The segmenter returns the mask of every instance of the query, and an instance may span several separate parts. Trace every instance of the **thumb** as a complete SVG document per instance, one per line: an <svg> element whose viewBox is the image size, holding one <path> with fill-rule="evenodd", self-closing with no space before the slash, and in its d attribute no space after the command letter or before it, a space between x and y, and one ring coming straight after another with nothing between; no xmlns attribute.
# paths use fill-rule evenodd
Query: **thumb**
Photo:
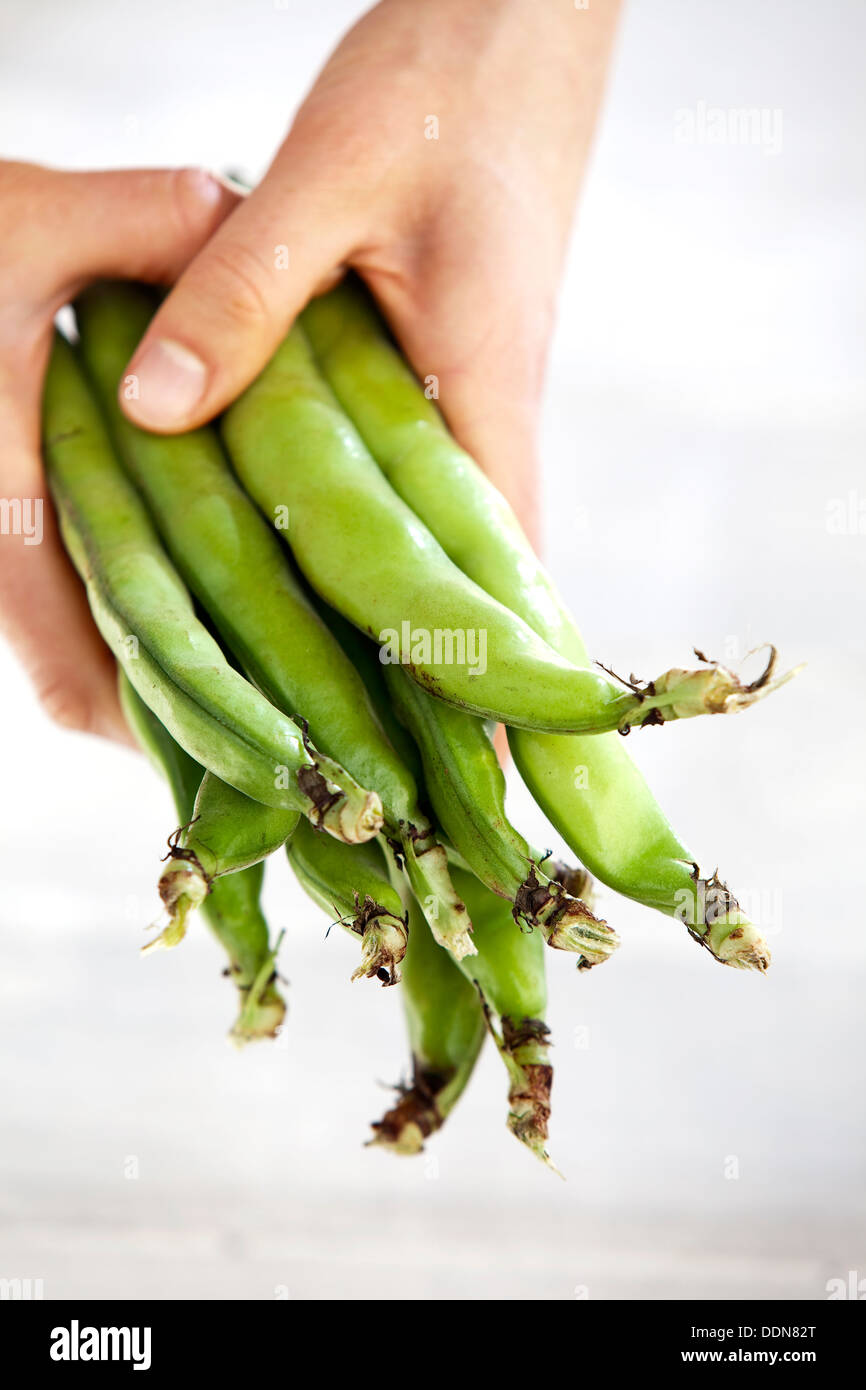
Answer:
<svg viewBox="0 0 866 1390"><path fill-rule="evenodd" d="M264 366L309 298L341 261L352 243L352 203L338 177L325 178L314 169L287 168L287 149L261 185L239 205L186 270L153 319L127 370L139 378L139 398L121 401L122 408L137 424L158 432L171 433L200 426L236 398Z"/></svg>

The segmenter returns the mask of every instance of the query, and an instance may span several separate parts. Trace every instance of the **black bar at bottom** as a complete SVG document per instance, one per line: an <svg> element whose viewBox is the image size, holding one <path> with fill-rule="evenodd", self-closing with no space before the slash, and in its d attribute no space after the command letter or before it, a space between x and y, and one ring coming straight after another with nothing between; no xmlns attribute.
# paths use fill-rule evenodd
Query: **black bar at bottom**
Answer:
<svg viewBox="0 0 866 1390"><path fill-rule="evenodd" d="M80 1301L0 1301L0 1334L7 1358L13 1348L16 1366L60 1378L126 1374L141 1377L169 1372L254 1377L262 1383L270 1370L302 1373L309 1359L327 1376L335 1351L343 1350L360 1369L403 1365L402 1376L428 1358L444 1374L467 1371L467 1341L483 1359L486 1376L515 1373L519 1364L552 1373L559 1348L576 1376L587 1374L599 1355L607 1372L691 1370L799 1366L818 1370L825 1377L855 1365L866 1327L864 1301L780 1302L566 1302L547 1306L541 1316L530 1297L517 1314L511 1305L488 1302L446 1303L423 1314L390 1301L377 1308L375 1299L339 1302L330 1334L323 1335L324 1322L297 1301L240 1302ZM503 1306L510 1332L502 1333Z"/></svg>

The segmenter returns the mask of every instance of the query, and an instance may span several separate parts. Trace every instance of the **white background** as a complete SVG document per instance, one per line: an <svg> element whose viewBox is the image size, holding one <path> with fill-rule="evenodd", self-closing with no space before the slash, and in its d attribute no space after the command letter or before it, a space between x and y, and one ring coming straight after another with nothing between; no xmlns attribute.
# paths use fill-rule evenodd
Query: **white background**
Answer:
<svg viewBox="0 0 866 1390"><path fill-rule="evenodd" d="M355 951L300 895L277 863L266 893L273 928L285 927L290 1027L278 1045L236 1054L222 1040L234 1007L217 946L199 928L177 952L139 961L142 926L156 913L155 872L173 816L157 779L137 756L48 726L8 651L0 651L3 782L0 824L0 1276L43 1278L46 1296L296 1297L604 1298L824 1298L827 1279L866 1272L863 1193L866 952L862 899L864 646L862 604L866 534L827 529L834 498L865 507L862 6L852 2L661 0L628 8L564 289L544 421L548 558L599 659L648 675L687 658L692 643L730 657L771 636L788 662L809 662L798 681L747 715L646 731L629 742L685 839L761 919L776 956L767 979L721 970L669 920L604 894L601 906L625 939L616 961L580 979L566 957L549 960L556 1064L552 1150L568 1181L548 1175L504 1132L505 1080L491 1051L445 1130L419 1161L396 1161L361 1144L407 1062L398 991L347 983ZM361 7L344 3L63 3L5 2L1 25L0 131L5 155L73 166L198 162L260 174L320 61ZM782 150L675 142L675 112L698 105L782 110ZM555 843L517 785L513 815L537 842ZM139 1180L123 1177L128 1156L138 1159Z"/></svg>

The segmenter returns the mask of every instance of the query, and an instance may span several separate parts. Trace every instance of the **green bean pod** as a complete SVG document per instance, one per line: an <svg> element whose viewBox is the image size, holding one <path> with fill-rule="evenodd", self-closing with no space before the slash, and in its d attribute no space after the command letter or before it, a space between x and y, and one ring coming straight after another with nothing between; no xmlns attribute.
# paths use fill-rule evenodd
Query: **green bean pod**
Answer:
<svg viewBox="0 0 866 1390"><path fill-rule="evenodd" d="M57 334L43 390L43 429L47 472L67 549L85 584L96 624L138 693L187 753L241 792L270 806L303 812L335 835L352 840L373 836L383 824L379 798L328 761L326 777L303 733L227 663L218 645L195 616L189 595L166 556L139 497L124 476L85 377L70 345Z"/></svg>
<svg viewBox="0 0 866 1390"><path fill-rule="evenodd" d="M438 943L458 959L474 953L469 915L450 878L448 854L438 831L434 831L424 815L425 834L421 832L422 818L417 818L409 833L396 838L389 827L384 832ZM332 609L319 600L319 611L361 676L371 705L389 740L413 775L417 784L423 784L424 771L415 742L393 711L376 647Z"/></svg>
<svg viewBox="0 0 866 1390"><path fill-rule="evenodd" d="M384 674L385 668L379 658L379 647L311 590L312 600L325 623L362 681L374 717L380 724L388 740L397 753L405 767L409 769L420 795L423 796L424 772L419 752L415 741L393 711Z"/></svg>
<svg viewBox="0 0 866 1390"><path fill-rule="evenodd" d="M151 317L155 299L143 286L105 282L89 289L75 302L83 355L124 467L143 496L175 565L249 678L279 710L306 723L322 770L326 754L381 797L388 834L399 842L422 901L436 904L438 926L455 951L471 951L470 924L447 879L447 861L417 803L417 785L390 743L372 709L363 682L303 590L284 547L239 484L229 466L216 432L208 427L170 438L151 434L134 426L119 408L116 385Z"/></svg>
<svg viewBox="0 0 866 1390"><path fill-rule="evenodd" d="M300 813L261 805L207 771L201 778L191 815L169 841L169 860L159 880L159 892L170 923L146 949L177 945L185 934L189 916L205 901L215 880L235 874L261 862L291 839L300 821Z"/></svg>
<svg viewBox="0 0 866 1390"><path fill-rule="evenodd" d="M550 1164L547 1143L553 1069L549 1061L549 1029L545 1021L547 998L544 949L538 933L514 931L507 904L488 890L475 876L456 869L453 876L472 913L478 954L458 966L466 977L477 986L485 1011L489 1029L509 1077L508 1129L537 1157Z"/></svg>
<svg viewBox="0 0 866 1390"><path fill-rule="evenodd" d="M259 1039L276 1037L284 1022L286 1011L285 1001L277 988L277 957L282 939L282 932L271 946L269 939L268 926L260 907L260 897L264 876L264 864L258 863L245 870L218 880L202 907L204 919L229 955L230 962L227 973L236 985L241 999L241 1007L229 1036L238 1045Z"/></svg>
<svg viewBox="0 0 866 1390"><path fill-rule="evenodd" d="M362 960L350 978L379 978L384 985L394 985L401 979L398 967L405 954L408 934L408 919L400 897L391 883L383 855L375 842L350 847L323 836L306 823L301 823L286 846L289 862L299 883L311 899L348 931L361 938Z"/></svg>
<svg viewBox="0 0 866 1390"><path fill-rule="evenodd" d="M411 1083L398 1087L399 1101L373 1126L374 1136L372 1143L399 1155L415 1155L423 1150L425 1140L442 1126L468 1084L485 1039L485 1015L475 987L463 977L446 951L439 947L417 905L409 901L409 941L404 961L401 995L408 1030L411 1055Z"/></svg>
<svg viewBox="0 0 866 1390"><path fill-rule="evenodd" d="M736 708L743 690L719 669L667 672L654 683L625 689L597 671L576 668L557 654L519 618L487 594L454 565L434 537L390 487L318 371L303 330L296 324L259 377L228 410L222 420L223 436L242 482L267 516L285 520L284 535L309 583L334 607L380 644L390 660L406 666L413 678L438 697L461 708L515 726L559 732L591 733Z"/></svg>
<svg viewBox="0 0 866 1390"><path fill-rule="evenodd" d="M278 944L271 948L268 929L259 904L263 872L260 864L212 883L201 910L213 934L226 951L229 962L227 972L238 992L241 1008L230 1035L238 1043L275 1035L283 1021L287 1007L276 986L275 962ZM121 670L118 683L121 702L130 729L158 772L168 781L181 822L190 821L204 769L181 748L137 694Z"/></svg>
<svg viewBox="0 0 866 1390"><path fill-rule="evenodd" d="M577 953L579 969L604 962L619 944L619 938L606 922L595 917L583 901L572 896L561 883L545 875L525 839L510 825L505 806L506 781L490 738L480 719L432 699L398 667L385 667L385 679L396 713L413 736L421 753L427 790L438 821L467 866L490 890L509 901L515 925L539 929L548 946Z"/></svg>
<svg viewBox="0 0 866 1390"><path fill-rule="evenodd" d="M434 534L454 562L491 595L519 615L540 637L578 666L589 660L581 635L503 496L451 437L439 413L392 344L366 294L349 281L310 305L302 318L326 377L395 490ZM769 965L769 949L716 875L705 875L674 832L620 738L610 735L565 737L511 728L507 735L517 767L539 806L594 877L629 897L683 921L692 936L725 964L762 971ZM768 669L764 681L741 687L743 705L773 687Z"/></svg>
<svg viewBox="0 0 866 1390"><path fill-rule="evenodd" d="M512 718L479 700L484 678L471 675L461 686L415 658L412 640L402 641L401 660L434 694L515 727L569 733L596 733L711 713L734 713L766 695L795 673L773 680L774 655L762 677L747 685L719 663L707 663L705 669L674 669L649 682L622 681L629 695L587 670L585 657L579 663L556 640L561 611L550 581L536 560L506 502L492 485L477 487L477 465L454 443L437 411L385 333L369 297L353 276L324 296L312 300L302 315L300 323L327 382L396 492L422 523L427 541L432 534L452 560L467 547L472 553L472 567L453 561L472 583L473 615L465 625L484 629L476 605L481 590L522 620L516 630L489 622L487 687L512 709ZM531 604L544 615L546 628L523 619L522 611L498 597L501 561L510 565L506 590L512 574L522 573ZM435 603L445 605L446 579L431 561L431 581L437 585ZM409 631L415 626L411 594L401 579L402 612L409 615ZM566 660L568 671L548 669L551 650ZM525 702L509 683L516 675L528 682ZM478 540L496 529L498 554ZM358 623L363 607L361 595L350 617ZM410 500L418 492L425 500L423 512ZM527 629L543 642L540 649L527 640ZM512 644L517 635L524 646L517 652ZM576 666L582 670L579 683L573 678ZM383 620L379 628L397 627ZM423 594L416 610L423 613Z"/></svg>

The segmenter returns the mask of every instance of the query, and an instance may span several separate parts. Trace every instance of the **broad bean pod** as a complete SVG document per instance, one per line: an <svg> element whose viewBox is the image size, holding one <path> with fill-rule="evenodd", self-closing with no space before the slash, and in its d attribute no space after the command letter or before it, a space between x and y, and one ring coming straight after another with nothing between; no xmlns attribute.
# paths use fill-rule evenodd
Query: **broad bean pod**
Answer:
<svg viewBox="0 0 866 1390"><path fill-rule="evenodd" d="M417 904L407 898L410 925L409 940L404 962L401 995L409 1038L411 1059L411 1081L397 1087L399 1100L373 1127L374 1137L372 1143L399 1155L413 1155L423 1151L425 1140L442 1126L467 1086L485 1040L485 1015L475 986L463 976L446 951L437 944Z"/></svg>
<svg viewBox="0 0 866 1390"><path fill-rule="evenodd" d="M322 369L392 486L438 539L455 564L577 666L589 660L581 634L503 496L456 441L388 336L368 297L350 281L310 305L302 318ZM559 736L513 728L507 734L517 768L539 805L573 851L596 878L622 894L685 922L690 934L725 964L764 971L770 962L769 950L715 873L704 875L669 823L621 739L611 734ZM745 687L728 672L733 708L744 706L775 686L769 678Z"/></svg>
<svg viewBox="0 0 866 1390"><path fill-rule="evenodd" d="M437 902L437 927L454 950L472 951L465 911L446 911L448 901L457 902L447 880L447 863L419 806L416 782L379 725L360 675L311 603L293 569L287 552L232 473L216 432L210 427L171 437L153 435L134 426L118 407L117 385L125 365L146 328L155 306L150 292L136 285L104 283L89 288L75 304L83 354L125 469L144 498L175 565L254 685L279 709L307 726L323 771L328 756L381 798L387 831L399 844L422 902Z"/></svg>
<svg viewBox="0 0 866 1390"><path fill-rule="evenodd" d="M361 938L362 960L350 978L377 978L385 985L395 985L401 978L398 968L405 954L408 934L408 919L400 897L390 880L387 865L377 844L372 841L360 846L347 846L321 835L303 822L286 845L289 862L299 883L310 898L349 932Z"/></svg>
<svg viewBox="0 0 866 1390"><path fill-rule="evenodd" d="M455 881L466 901L473 919L478 955L458 965L465 976L477 986L484 1006L489 1029L509 1076L507 1128L541 1160L550 1163L547 1145L553 1069L549 1061L549 1029L544 1019L547 1003L544 950L538 933L513 931L507 904L491 892L473 875L454 868Z"/></svg>
<svg viewBox="0 0 866 1390"><path fill-rule="evenodd" d="M418 835L398 841L387 829L383 833L407 878L437 942L457 959L473 954L475 949L471 937L471 921L465 905L454 888L449 871L449 854L442 842L441 825L422 838ZM416 743L394 712L376 647L337 613L319 600L319 610L333 633L361 676L371 705L393 747L398 750L405 765L411 768L417 785L424 785L424 770Z"/></svg>
<svg viewBox="0 0 866 1390"><path fill-rule="evenodd" d="M285 521L284 535L309 582L325 600L375 640L425 688L448 703L513 726L560 732L594 733L731 708L735 693L718 670L668 672L647 687L625 689L597 671L576 667L557 654L525 622L479 587L449 559L439 542L390 486L319 372L302 327L296 324L260 375L222 417L222 432L238 475L265 515Z"/></svg>
<svg viewBox="0 0 866 1390"><path fill-rule="evenodd" d="M606 922L597 918L580 898L573 897L561 883L545 874L526 841L509 822L505 804L506 781L487 731L477 717L432 699L398 667L385 667L385 680L395 712L415 739L421 754L427 790L437 819L455 850L479 880L510 904L515 924L531 929L538 928L549 946L579 954L578 967L588 967L605 961L620 943L616 934Z"/></svg>
<svg viewBox="0 0 866 1390"><path fill-rule="evenodd" d="M169 860L159 880L159 893L170 920L168 926L147 948L176 945L184 936L189 916L207 897L215 880L235 874L261 862L291 839L300 821L300 813L262 805L206 771L200 781L191 814L169 841Z"/></svg>
<svg viewBox="0 0 866 1390"><path fill-rule="evenodd" d="M227 972L237 989L241 1008L229 1036L238 1043L276 1035L286 1013L285 1003L276 986L276 947L271 947L268 928L259 904L263 873L262 864L257 864L212 883L202 906L202 915L229 958ZM181 748L139 696L121 670L118 680L120 700L130 729L156 769L168 783L182 824L192 819L194 805L205 770Z"/></svg>
<svg viewBox="0 0 866 1390"><path fill-rule="evenodd" d="M43 393L43 434L47 474L67 549L84 582L96 624L137 692L188 754L237 789L267 805L304 813L332 834L354 840L374 835L382 825L381 802L344 773L329 761L324 775L303 732L229 665L215 640L195 615L190 596L165 553L140 499L122 472L89 385L70 344L56 334Z"/></svg>

